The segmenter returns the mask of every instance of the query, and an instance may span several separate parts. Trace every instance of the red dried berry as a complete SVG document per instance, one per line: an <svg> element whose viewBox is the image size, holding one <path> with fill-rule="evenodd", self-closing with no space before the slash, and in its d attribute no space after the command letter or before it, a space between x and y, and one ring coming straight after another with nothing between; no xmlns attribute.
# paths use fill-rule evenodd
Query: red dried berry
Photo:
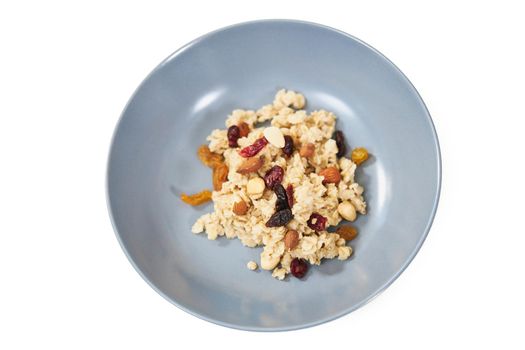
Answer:
<svg viewBox="0 0 525 350"><path fill-rule="evenodd" d="M288 222L292 220L293 216L293 215L290 209L284 209L274 213L266 223L267 228L268 227L276 227L285 226Z"/></svg>
<svg viewBox="0 0 525 350"><path fill-rule="evenodd" d="M238 146L237 141L240 137L240 130L238 126L234 125L233 125L229 127L227 131L227 135L229 146L233 148Z"/></svg>
<svg viewBox="0 0 525 350"><path fill-rule="evenodd" d="M341 130L340 132L339 130L334 133L334 135L335 141L338 148L337 157L343 157L346 153L345 139L344 135Z"/></svg>
<svg viewBox="0 0 525 350"><path fill-rule="evenodd" d="M264 180L266 185L269 189L273 189L275 185L281 183L284 175L284 171L281 166L275 165L267 171L264 177Z"/></svg>
<svg viewBox="0 0 525 350"><path fill-rule="evenodd" d="M312 213L312 214L307 222L308 227L312 229L317 232L319 231L323 231L325 229L327 221L327 218L326 218L321 215L317 213Z"/></svg>
<svg viewBox="0 0 525 350"><path fill-rule="evenodd" d="M284 137L285 141L285 145L282 149L286 157L290 157L293 153L294 149L294 145L292 137L288 135L285 135Z"/></svg>
<svg viewBox="0 0 525 350"><path fill-rule="evenodd" d="M294 192L293 185L291 184L289 184L286 189L287 196L289 208L291 209L293 207L294 201Z"/></svg>
<svg viewBox="0 0 525 350"><path fill-rule="evenodd" d="M300 278L304 277L308 270L308 264L306 260L304 259L295 258L291 261L290 266L290 271L294 277L299 278Z"/></svg>
<svg viewBox="0 0 525 350"><path fill-rule="evenodd" d="M240 155L245 158L251 157L255 155L261 151L268 143L268 142L265 137L260 137L262 138L257 139L253 144L242 149L239 152Z"/></svg>

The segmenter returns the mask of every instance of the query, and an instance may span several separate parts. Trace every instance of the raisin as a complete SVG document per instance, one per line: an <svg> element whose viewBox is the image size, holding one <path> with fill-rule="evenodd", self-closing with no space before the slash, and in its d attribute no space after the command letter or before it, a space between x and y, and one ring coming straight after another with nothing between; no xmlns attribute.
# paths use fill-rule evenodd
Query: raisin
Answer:
<svg viewBox="0 0 525 350"><path fill-rule="evenodd" d="M294 196L293 198L294 192L293 185L291 184L289 184L286 189L287 195L288 203L290 210L293 206L294 202Z"/></svg>
<svg viewBox="0 0 525 350"><path fill-rule="evenodd" d="M305 259L295 258L291 261L290 266L290 271L294 277L298 278L302 278L307 273L308 269L308 265Z"/></svg>
<svg viewBox="0 0 525 350"><path fill-rule="evenodd" d="M245 147L239 151L239 153L242 157L246 158L251 157L255 155L261 151L268 143L268 142L265 137L260 137L262 138L257 139L252 145Z"/></svg>
<svg viewBox="0 0 525 350"><path fill-rule="evenodd" d="M202 204L211 200L212 198L212 194L209 190L205 190L198 193L192 195L188 195L184 193L181 194L181 199L186 203L194 206Z"/></svg>
<svg viewBox="0 0 525 350"><path fill-rule="evenodd" d="M357 235L358 233L357 229L355 227L347 225L344 225L337 228L336 232L340 237L345 239L347 241L353 240Z"/></svg>
<svg viewBox="0 0 525 350"><path fill-rule="evenodd" d="M312 214L307 222L308 227L312 229L317 232L319 231L323 231L325 229L327 221L327 218L326 218L321 215L317 213L312 213Z"/></svg>
<svg viewBox="0 0 525 350"><path fill-rule="evenodd" d="M334 133L334 134L337 147L338 148L337 157L343 157L346 153L345 139L344 135L341 130L340 132L339 130Z"/></svg>
<svg viewBox="0 0 525 350"><path fill-rule="evenodd" d="M285 146L282 148L283 152L288 159L293 153L294 149L294 145L292 137L288 135L286 135L284 136L285 142Z"/></svg>
<svg viewBox="0 0 525 350"><path fill-rule="evenodd" d="M198 156L202 163L211 168L213 168L223 163L223 156L217 153L211 152L208 146L204 145L201 145L198 149L198 153L197 151Z"/></svg>
<svg viewBox="0 0 525 350"><path fill-rule="evenodd" d="M264 177L265 185L266 183L267 188L272 189L273 189L276 184L280 184L282 181L284 175L284 171L281 166L275 165L267 171Z"/></svg>
<svg viewBox="0 0 525 350"><path fill-rule="evenodd" d="M229 147L233 148L238 146L237 141L240 137L240 130L238 126L234 125L233 125L229 127L227 131L227 135L229 146Z"/></svg>
<svg viewBox="0 0 525 350"><path fill-rule="evenodd" d="M222 184L227 181L227 180L229 169L227 165L223 163L221 163L213 168L212 177L213 186L215 191L220 191L222 188Z"/></svg>
<svg viewBox="0 0 525 350"><path fill-rule="evenodd" d="M367 148L358 147L360 148L356 148L352 151L351 156L352 161L358 165L359 165L368 159L369 155L367 150L365 149Z"/></svg>
<svg viewBox="0 0 525 350"><path fill-rule="evenodd" d="M284 209L290 209L288 200L287 193L282 184L276 184L273 189L277 197L276 204L276 211L280 211Z"/></svg>
<svg viewBox="0 0 525 350"><path fill-rule="evenodd" d="M293 215L290 209L283 209L274 213L266 223L267 228L268 227L277 227L284 226L293 219Z"/></svg>
<svg viewBox="0 0 525 350"><path fill-rule="evenodd" d="M240 137L245 137L249 134L250 130L250 128L248 124L244 122L241 122L237 125L240 131Z"/></svg>

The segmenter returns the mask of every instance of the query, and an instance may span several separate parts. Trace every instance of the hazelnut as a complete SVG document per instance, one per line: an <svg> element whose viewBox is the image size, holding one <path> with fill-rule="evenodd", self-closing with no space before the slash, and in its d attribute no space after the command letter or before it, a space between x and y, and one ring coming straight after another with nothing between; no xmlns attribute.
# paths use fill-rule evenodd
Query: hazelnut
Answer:
<svg viewBox="0 0 525 350"><path fill-rule="evenodd" d="M312 157L315 151L315 145L311 143L307 143L302 145L299 152L302 158L303 157L307 158Z"/></svg>

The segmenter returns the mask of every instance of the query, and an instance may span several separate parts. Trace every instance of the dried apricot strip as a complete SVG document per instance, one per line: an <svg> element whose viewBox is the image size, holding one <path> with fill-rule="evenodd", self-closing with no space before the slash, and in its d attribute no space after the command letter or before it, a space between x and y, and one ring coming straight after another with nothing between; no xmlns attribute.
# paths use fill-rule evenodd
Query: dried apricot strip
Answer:
<svg viewBox="0 0 525 350"><path fill-rule="evenodd" d="M196 194L188 195L184 193L181 194L181 200L190 205L195 206L200 205L211 200L212 193L208 190L204 190Z"/></svg>

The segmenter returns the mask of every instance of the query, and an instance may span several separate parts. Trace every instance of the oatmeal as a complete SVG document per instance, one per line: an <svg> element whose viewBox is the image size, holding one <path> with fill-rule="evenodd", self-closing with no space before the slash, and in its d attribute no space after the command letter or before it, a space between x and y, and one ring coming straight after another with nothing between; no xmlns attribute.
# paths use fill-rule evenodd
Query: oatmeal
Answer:
<svg viewBox="0 0 525 350"><path fill-rule="evenodd" d="M228 238L238 238L247 247L263 247L258 266L265 270L272 270L272 277L282 280L290 273L299 278L305 275L310 264L320 265L322 259L333 259L346 260L352 255L352 249L346 242L358 235L354 228L341 228L335 233L327 232L328 227L338 225L342 220L354 221L359 214L366 215L366 203L363 197L363 188L354 179L355 168L369 157L365 148L358 148L347 158L343 132L335 130L336 116L331 112L320 110L309 113L304 110L305 102L304 96L293 91L280 90L272 103L257 110L234 110L225 122L226 129L212 131L208 138L209 144L200 148L198 154L203 162L213 169L214 190L211 195L214 205L214 211L201 216L192 227L192 233L206 232L208 238L213 240L221 236ZM250 261L248 268L255 269L257 264ZM271 126L260 126L264 121L270 121Z"/></svg>

